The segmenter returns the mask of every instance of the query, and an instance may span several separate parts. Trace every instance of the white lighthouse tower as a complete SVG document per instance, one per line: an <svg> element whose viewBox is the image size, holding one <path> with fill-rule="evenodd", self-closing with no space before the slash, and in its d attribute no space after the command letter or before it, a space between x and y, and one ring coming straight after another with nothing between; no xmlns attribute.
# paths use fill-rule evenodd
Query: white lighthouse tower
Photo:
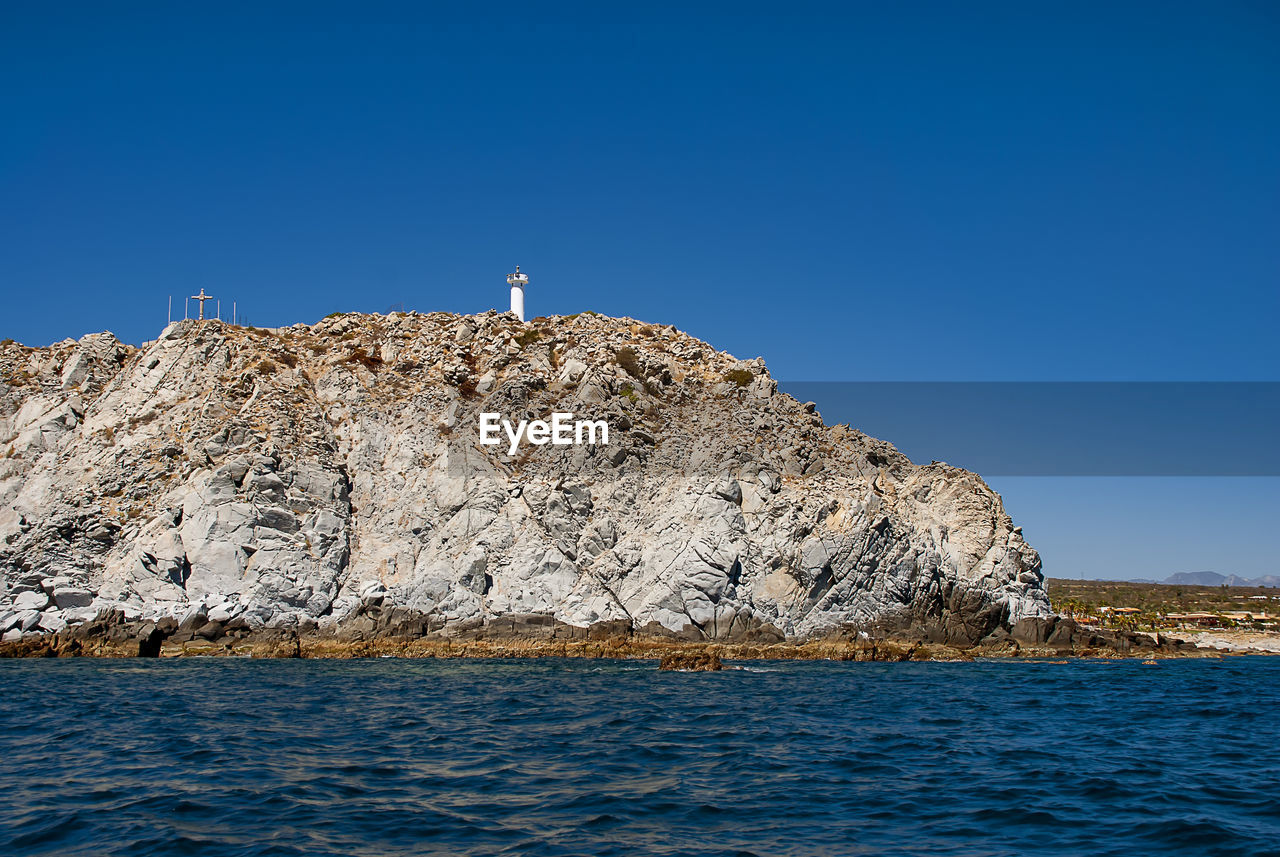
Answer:
<svg viewBox="0 0 1280 857"><path fill-rule="evenodd" d="M507 281L511 288L511 311L518 317L521 322L525 322L524 295L524 288L529 282L528 275L520 272L520 267L516 266L515 272L508 275Z"/></svg>

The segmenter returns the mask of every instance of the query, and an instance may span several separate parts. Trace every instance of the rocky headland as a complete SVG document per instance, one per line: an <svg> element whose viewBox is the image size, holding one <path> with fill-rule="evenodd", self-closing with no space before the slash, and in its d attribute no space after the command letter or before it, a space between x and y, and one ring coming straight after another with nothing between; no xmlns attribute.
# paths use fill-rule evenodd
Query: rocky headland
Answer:
<svg viewBox="0 0 1280 857"><path fill-rule="evenodd" d="M471 317L448 314L335 315L315 324L263 330L211 321L174 322L155 341L130 347L106 332L41 348L0 343L0 649L9 654L536 654L653 656L700 646L722 657L965 657L975 653L1177 650L1172 642L1083 628L1051 614L1038 557L980 476L944 464L914 465L893 447L845 425L827 426L814 407L780 393L761 359L741 361L675 329L591 314L520 321L493 311ZM608 444L482 445L477 425L486 411L516 422L566 412L610 426Z"/></svg>

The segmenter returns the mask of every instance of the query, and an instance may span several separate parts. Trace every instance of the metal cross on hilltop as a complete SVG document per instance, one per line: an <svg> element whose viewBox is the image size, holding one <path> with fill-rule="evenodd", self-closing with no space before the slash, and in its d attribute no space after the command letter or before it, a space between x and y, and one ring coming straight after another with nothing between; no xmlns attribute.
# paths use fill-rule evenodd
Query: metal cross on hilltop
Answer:
<svg viewBox="0 0 1280 857"><path fill-rule="evenodd" d="M211 296L206 296L202 286L199 295L195 296L191 296L191 299L199 300L199 311L198 320L204 320L204 313L203 306L205 301L208 300L215 299Z"/></svg>

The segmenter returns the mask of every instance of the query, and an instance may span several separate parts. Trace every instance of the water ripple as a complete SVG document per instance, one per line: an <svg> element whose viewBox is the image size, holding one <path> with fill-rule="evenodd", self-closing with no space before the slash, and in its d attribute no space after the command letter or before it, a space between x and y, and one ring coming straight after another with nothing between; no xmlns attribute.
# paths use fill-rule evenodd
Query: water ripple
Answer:
<svg viewBox="0 0 1280 857"><path fill-rule="evenodd" d="M0 663L1 854L10 855L498 855L914 855L1241 855L1277 853L1280 827L1280 659L1162 662L1157 670L1131 662L919 664L773 663L709 674L661 674L649 662L559 661L53 661Z"/></svg>

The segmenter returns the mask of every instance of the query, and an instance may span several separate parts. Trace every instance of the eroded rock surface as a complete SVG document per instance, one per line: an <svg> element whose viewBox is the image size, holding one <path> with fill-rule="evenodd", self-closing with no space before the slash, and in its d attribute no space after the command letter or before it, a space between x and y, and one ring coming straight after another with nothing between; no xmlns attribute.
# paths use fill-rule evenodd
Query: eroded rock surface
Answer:
<svg viewBox="0 0 1280 857"><path fill-rule="evenodd" d="M661 630L694 639L816 637L841 629L911 627L940 642L971 644L1022 619L1050 616L1038 557L979 476L945 465L914 466L891 446L845 426L825 426L814 408L780 393L761 360L741 361L671 328L587 314L518 322L511 314L446 314L340 315L314 324L269 330L180 321L138 349L102 333L37 349L5 342L0 351L0 628L6 641L86 623L105 610L139 622L170 617L194 636L228 627L384 628L390 615L410 633L448 633L515 617L569 624ZM481 446L478 414L493 411L512 421L547 418L554 410L610 423L608 445Z"/></svg>

